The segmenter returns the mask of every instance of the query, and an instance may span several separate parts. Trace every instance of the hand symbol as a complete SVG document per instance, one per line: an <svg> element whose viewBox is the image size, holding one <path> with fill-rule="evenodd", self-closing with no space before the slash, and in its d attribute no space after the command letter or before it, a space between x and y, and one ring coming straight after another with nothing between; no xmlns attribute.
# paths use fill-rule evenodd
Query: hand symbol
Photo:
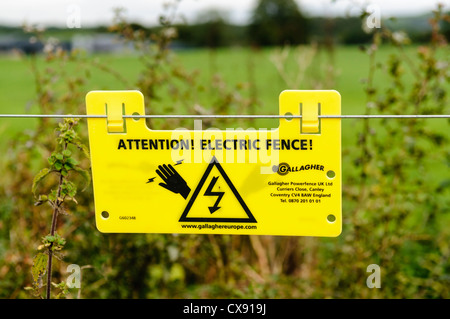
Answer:
<svg viewBox="0 0 450 319"><path fill-rule="evenodd" d="M174 193L179 193L185 200L189 194L191 189L189 187L186 182L173 167L171 164L168 165L164 164L157 167L160 168L156 170L156 173L163 179L164 183L159 183L159 185Z"/></svg>

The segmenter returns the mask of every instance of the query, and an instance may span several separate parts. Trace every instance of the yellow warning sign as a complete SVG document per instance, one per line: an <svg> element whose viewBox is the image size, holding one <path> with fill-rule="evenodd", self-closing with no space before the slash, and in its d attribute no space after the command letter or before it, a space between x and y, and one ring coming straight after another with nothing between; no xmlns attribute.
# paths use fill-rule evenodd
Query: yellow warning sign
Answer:
<svg viewBox="0 0 450 319"><path fill-rule="evenodd" d="M317 236L338 236L341 231L341 133L340 118L322 118L318 115L340 115L340 94L335 91L283 91L280 96L279 114L288 117L280 119L279 127L275 129L264 128L232 129L223 130L204 128L200 120L194 121L194 130L179 128L170 131L156 130L147 127L145 119L130 117L145 114L143 95L137 91L92 91L86 97L88 115L106 115L107 118L89 118L88 122L97 228L102 232L125 233L194 233Z"/></svg>

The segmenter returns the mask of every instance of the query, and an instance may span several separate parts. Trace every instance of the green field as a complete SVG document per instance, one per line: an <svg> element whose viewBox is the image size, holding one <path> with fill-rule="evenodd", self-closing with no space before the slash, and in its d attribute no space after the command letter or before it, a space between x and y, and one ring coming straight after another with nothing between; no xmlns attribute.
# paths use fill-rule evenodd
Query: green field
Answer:
<svg viewBox="0 0 450 319"><path fill-rule="evenodd" d="M280 77L270 59L273 50L267 50L255 52L244 49L226 49L218 50L213 54L208 50L199 49L199 50L176 51L176 58L187 70L199 70L206 80L212 73L218 73L223 76L225 81L230 84L249 81L249 63L254 64L254 79L257 86L257 90L263 101L263 107L265 111L269 103L277 103L278 94L284 89L289 89ZM30 69L28 58L24 57L0 56L0 83L2 111L7 112L15 110L25 111L26 104L34 98L34 82ZM363 99L361 79L367 76L367 71L368 58L355 47L342 47L336 50L336 68L339 72L335 89L339 90L342 96L347 99L344 111L352 111L354 106L360 103ZM98 58L104 63L113 68L123 76L133 79L137 77L140 67L137 58L132 55L119 56L115 55L96 55L91 58ZM89 85L89 89L123 89L117 81L109 75L101 72L92 74ZM312 64L307 72L317 72ZM295 89L312 89L307 86L302 86ZM10 105L6 102L14 101L15 106ZM388 54L388 49L381 53Z"/></svg>
<svg viewBox="0 0 450 319"><path fill-rule="evenodd" d="M256 52L241 48L236 49L224 49L213 52L204 49L179 51L175 52L175 59L187 70L198 70L199 76L206 86L214 74L219 74L227 85L232 86L242 83L250 82L254 84L259 103L254 113L263 114L276 114L278 107L278 97L281 91L288 89L314 89L310 82L308 77L325 79L328 75L320 63L327 60L327 56L323 53L319 53L305 71L305 77L298 87L288 87L279 74L270 58L274 51L270 49ZM365 112L365 104L364 87L361 80L367 77L369 58L356 47L340 47L336 50L334 59L335 85L322 89L334 89L340 92L342 99L342 114L360 114ZM31 113L35 110L34 105L36 96L34 79L30 67L30 58L23 57L1 56L0 61L0 113ZM142 67L135 55L96 55L88 58L97 59L127 79L136 79ZM133 89L135 87L126 87L112 75L93 68L91 75L85 86L86 93L91 90L110 90ZM0 129L6 136L33 125L34 120L24 120L0 119ZM356 120L345 120L343 127L344 141L351 140L351 132ZM287 65L288 72L294 73L298 68L291 58ZM379 51L381 60L388 56L392 49L386 48ZM264 126L276 126L276 122L268 121L258 124ZM76 68L69 65L67 73L77 72ZM383 78L379 73L375 80L382 82ZM209 105L201 105L207 109ZM238 114L240 110L233 110ZM442 123L435 123L440 127ZM168 97L167 104L171 103Z"/></svg>
<svg viewBox="0 0 450 319"><path fill-rule="evenodd" d="M259 114L277 114L279 93L287 89L315 89L311 79L318 79L325 83L327 77L333 77L323 66L329 62L327 53L319 51L312 62L307 66L303 80L298 87L289 87L277 71L270 57L274 55L275 49L255 51L244 48L228 48L215 51L204 49L175 51L173 57L178 64L188 71L198 71L199 81L204 84L205 92L198 92L199 100L203 102L202 107L208 110L210 103L214 103L215 92L208 91L210 81L215 74L219 74L227 86L231 88L247 83L253 83L258 100L254 113ZM370 58L356 46L341 46L336 49L333 58L334 71L335 76L331 87L319 87L323 89L333 89L340 92L342 99L342 114L364 114L366 110L363 78L367 78ZM4 56L0 58L0 113L31 113L36 112L35 102L36 90L29 57ZM114 54L89 55L88 58L97 60L112 69L130 82L130 87L126 86L109 73L93 68L84 86L86 93L92 90L114 90L135 89L133 81L138 78L142 68L137 56L130 54L118 55ZM11 137L17 132L34 127L35 119L0 119L0 131L3 136ZM357 136L354 131L361 126L362 120L349 119L343 121L342 127L343 147L355 145ZM293 77L298 69L293 51L286 61L286 72ZM448 131L447 120L428 120L428 125L437 131ZM260 120L249 124L253 127L277 127L277 120ZM396 48L382 47L378 53L377 58L380 62L385 61ZM383 87L388 78L380 69L375 76L376 87ZM66 72L68 77L79 72L76 65L68 64ZM416 47L412 46L405 51L414 60ZM152 110L152 101L149 101L150 113L163 113L164 109ZM38 59L39 70L45 72L44 61ZM163 101L169 106L171 102L170 96L166 96ZM438 160L436 166L443 169L445 164ZM380 121L375 119L371 122L375 129ZM228 113L239 114L241 110L233 109ZM235 125L242 127L246 124L241 122ZM408 81L408 69L404 75ZM439 169L435 175L440 176ZM60 84L55 82L55 87ZM0 145L1 150L5 145ZM435 174L430 172L431 177Z"/></svg>

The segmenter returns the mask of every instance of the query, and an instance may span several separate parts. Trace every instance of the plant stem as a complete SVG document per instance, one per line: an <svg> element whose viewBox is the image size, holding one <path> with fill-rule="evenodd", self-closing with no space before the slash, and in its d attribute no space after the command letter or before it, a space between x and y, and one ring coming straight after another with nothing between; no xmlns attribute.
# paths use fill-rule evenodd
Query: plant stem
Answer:
<svg viewBox="0 0 450 319"><path fill-rule="evenodd" d="M63 180L63 176L60 171L59 183L58 184L57 196L52 216L52 221L50 235L54 236L56 230L57 220L59 209L62 203L60 199ZM53 245L53 241L48 248L48 255L47 278L47 292L46 294L48 300L51 296L51 289L52 267L52 263L53 253L52 249ZM67 143L64 143L64 150L68 149L67 148Z"/></svg>

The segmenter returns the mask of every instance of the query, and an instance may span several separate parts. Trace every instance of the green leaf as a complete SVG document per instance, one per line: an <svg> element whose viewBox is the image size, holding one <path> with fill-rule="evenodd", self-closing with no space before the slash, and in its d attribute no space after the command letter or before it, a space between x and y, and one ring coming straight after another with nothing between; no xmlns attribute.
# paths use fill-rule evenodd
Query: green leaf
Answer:
<svg viewBox="0 0 450 319"><path fill-rule="evenodd" d="M169 279L172 281L175 281L180 280L178 281L183 281L185 277L185 273L183 267L178 263L174 263L170 269L169 275Z"/></svg>
<svg viewBox="0 0 450 319"><path fill-rule="evenodd" d="M81 142L77 140L73 140L72 143L82 150L85 156L89 159L90 157L89 151L88 147Z"/></svg>
<svg viewBox="0 0 450 319"><path fill-rule="evenodd" d="M84 178L86 182L85 187L81 190L83 191L90 185L91 177L88 171L83 169L79 167L74 167L74 170L80 174Z"/></svg>
<svg viewBox="0 0 450 319"><path fill-rule="evenodd" d="M70 150L67 149L62 152L63 156L68 157L72 155L70 154L72 154Z"/></svg>
<svg viewBox="0 0 450 319"><path fill-rule="evenodd" d="M55 156L56 159L59 160L63 160L63 155L59 153L58 152Z"/></svg>
<svg viewBox="0 0 450 319"><path fill-rule="evenodd" d="M56 198L57 196L55 191L52 191L48 196L48 200L52 202L56 201Z"/></svg>
<svg viewBox="0 0 450 319"><path fill-rule="evenodd" d="M66 241L64 238L60 237L58 238L57 239L57 244L62 246L65 245Z"/></svg>
<svg viewBox="0 0 450 319"><path fill-rule="evenodd" d="M48 235L44 237L43 238L43 243L51 243L55 241L56 237L53 235Z"/></svg>
<svg viewBox="0 0 450 319"><path fill-rule="evenodd" d="M68 194L70 197L74 197L77 193L77 192L76 188L74 188L70 190L69 189Z"/></svg>
<svg viewBox="0 0 450 319"><path fill-rule="evenodd" d="M65 161L72 166L74 166L78 165L78 162L73 158L69 158Z"/></svg>
<svg viewBox="0 0 450 319"><path fill-rule="evenodd" d="M39 183L51 172L48 168L44 168L34 177L32 185L32 192L35 196L36 194L36 189Z"/></svg>
<svg viewBox="0 0 450 319"><path fill-rule="evenodd" d="M43 253L39 253L34 257L33 262L32 271L33 281L33 285L35 286L37 285L40 278L42 276L45 274L47 265L48 258L47 254Z"/></svg>
<svg viewBox="0 0 450 319"><path fill-rule="evenodd" d="M60 162L56 162L54 165L54 168L59 171L60 170L61 170L63 166Z"/></svg>

